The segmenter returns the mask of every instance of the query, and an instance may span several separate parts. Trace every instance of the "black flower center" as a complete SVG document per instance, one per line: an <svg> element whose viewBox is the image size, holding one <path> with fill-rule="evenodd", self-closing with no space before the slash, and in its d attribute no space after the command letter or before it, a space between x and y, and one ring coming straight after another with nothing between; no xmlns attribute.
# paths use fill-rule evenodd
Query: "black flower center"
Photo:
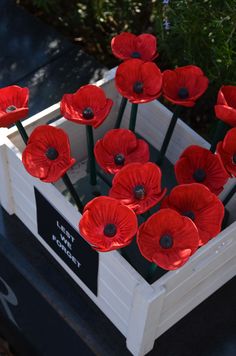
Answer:
<svg viewBox="0 0 236 356"><path fill-rule="evenodd" d="M136 81L133 86L133 91L137 94L141 94L143 91L143 83L139 81Z"/></svg>
<svg viewBox="0 0 236 356"><path fill-rule="evenodd" d="M182 215L188 217L192 220L194 220L195 216L195 214L191 211L186 211L182 213Z"/></svg>
<svg viewBox="0 0 236 356"><path fill-rule="evenodd" d="M112 237L116 235L117 231L117 229L115 225L113 224L107 224L104 228L104 232L103 230L104 235L108 237Z"/></svg>
<svg viewBox="0 0 236 356"><path fill-rule="evenodd" d="M125 158L123 154L119 153L120 154L115 155L114 160L115 164L119 166L123 166L125 161Z"/></svg>
<svg viewBox="0 0 236 356"><path fill-rule="evenodd" d="M132 51L131 57L134 58L141 58L141 56L139 52L135 51L133 53Z"/></svg>
<svg viewBox="0 0 236 356"><path fill-rule="evenodd" d="M159 241L160 246L165 249L168 249L172 247L173 245L173 240L171 236L167 234L163 234L165 235L162 235Z"/></svg>
<svg viewBox="0 0 236 356"><path fill-rule="evenodd" d="M92 119L94 117L94 113L91 107L86 107L83 111L82 113L84 118L87 119Z"/></svg>
<svg viewBox="0 0 236 356"><path fill-rule="evenodd" d="M133 192L134 190L134 195L136 199L141 200L143 200L144 199L146 194L145 189L143 185L138 185L134 188Z"/></svg>
<svg viewBox="0 0 236 356"><path fill-rule="evenodd" d="M206 177L206 173L204 169L198 168L198 170L197 168L193 174L193 178L195 181L200 183L204 181Z"/></svg>
<svg viewBox="0 0 236 356"><path fill-rule="evenodd" d="M17 109L16 106L12 105L8 106L6 109L6 113L9 113L15 111Z"/></svg>
<svg viewBox="0 0 236 356"><path fill-rule="evenodd" d="M57 150L53 147L49 147L46 152L46 154L45 152L47 158L51 160L55 160L58 156L59 155Z"/></svg>
<svg viewBox="0 0 236 356"><path fill-rule="evenodd" d="M188 98L189 96L189 92L187 88L183 87L179 89L178 94L179 98L184 99Z"/></svg>
<svg viewBox="0 0 236 356"><path fill-rule="evenodd" d="M232 160L235 165L236 163L236 153L234 153L232 157Z"/></svg>

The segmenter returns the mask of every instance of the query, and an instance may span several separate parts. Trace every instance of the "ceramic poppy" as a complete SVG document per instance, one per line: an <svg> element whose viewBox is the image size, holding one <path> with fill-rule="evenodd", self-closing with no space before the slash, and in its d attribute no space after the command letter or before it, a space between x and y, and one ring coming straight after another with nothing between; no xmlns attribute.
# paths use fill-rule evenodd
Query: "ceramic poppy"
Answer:
<svg viewBox="0 0 236 356"><path fill-rule="evenodd" d="M166 99L175 104L187 107L191 107L195 105L196 100L206 91L209 82L207 78L199 67L192 65L187 65L189 66L180 67L173 70L165 70L163 73L163 95Z"/></svg>
<svg viewBox="0 0 236 356"><path fill-rule="evenodd" d="M22 154L22 161L28 173L44 182L48 182L49 183L54 182L61 178L71 166L75 163L75 159L70 156L70 146L69 139L66 133L61 129L47 125L43 125L35 128L30 136L26 147Z"/></svg>
<svg viewBox="0 0 236 356"><path fill-rule="evenodd" d="M130 209L122 204L117 200L105 196L101 196L94 199L85 206L83 215L80 221L79 226L80 233L85 240L96 250L101 252L105 252L121 248L130 244L136 233L138 227L137 218L134 212Z"/></svg>
<svg viewBox="0 0 236 356"><path fill-rule="evenodd" d="M233 86L229 85L227 86L222 86L218 92L217 103L215 106L215 113L217 118L234 127L236 126L236 86Z"/></svg>
<svg viewBox="0 0 236 356"><path fill-rule="evenodd" d="M81 124L93 126L95 128L99 127L104 121L110 112L113 104L112 100L107 98L102 88L90 84L82 87L77 91L73 94L64 94L64 95L61 101L60 107L62 115L67 119L76 123Z"/></svg>
<svg viewBox="0 0 236 356"><path fill-rule="evenodd" d="M193 182L201 183L207 186L211 191L217 195L220 194L229 178L229 176L224 167L219 156L213 153L209 150L199 146L193 145L185 149L178 160L175 165L175 173L177 181L180 184L195 183Z"/></svg>
<svg viewBox="0 0 236 356"><path fill-rule="evenodd" d="M0 127L9 127L16 122L23 119L27 117L29 110L28 108L29 90L28 88L24 88L14 85L0 89Z"/></svg>
<svg viewBox="0 0 236 356"><path fill-rule="evenodd" d="M162 75L159 69L155 63L149 62L145 62L141 60L137 59L131 59L120 64L116 72L115 79L116 88L121 95L126 98L133 103L145 103L157 99L161 95L162 83Z"/></svg>
<svg viewBox="0 0 236 356"><path fill-rule="evenodd" d="M128 32L124 32L112 38L111 44L111 48L114 55L118 58L122 60L127 60L133 58L137 58L141 59L145 61L151 61L155 59L158 55L157 50L157 44L156 37L150 34L142 34L137 36Z"/></svg>
<svg viewBox="0 0 236 356"><path fill-rule="evenodd" d="M140 227L137 236L137 241L141 254L148 260L167 270L174 270L185 264L193 253L197 250L199 243L199 235L195 224L188 218L181 215L177 212L171 209L163 209L155 213L145 222Z"/></svg>
<svg viewBox="0 0 236 356"><path fill-rule="evenodd" d="M232 128L232 129L228 131L223 141L219 142L217 146L217 152L220 156L223 164L228 173L232 176L236 177L236 128Z"/></svg>
<svg viewBox="0 0 236 356"><path fill-rule="evenodd" d="M166 189L161 190L161 171L159 167L153 163L149 162L144 164L138 163L131 163L120 170L115 176L112 183L112 187L109 193L110 196L119 200L130 208L134 210L136 214L141 214L145 212L154 206L162 199L166 192Z"/></svg>
<svg viewBox="0 0 236 356"><path fill-rule="evenodd" d="M185 184L174 187L171 192L169 196L164 199L161 205L161 208L171 208L183 215L190 218L194 222L198 229L199 235L199 246L203 245L208 242L211 238L215 237L221 230L221 226L224 215L224 207L222 203L217 196L213 193L205 186L196 182L191 184Z"/></svg>
<svg viewBox="0 0 236 356"><path fill-rule="evenodd" d="M95 146L94 151L96 159L98 163L104 171L112 174L116 174L119 171L126 165L133 162L137 162L144 163L148 162L150 157L148 144L142 139L137 139L136 135L132 131L125 129L113 129L106 133L102 139L98 140Z"/></svg>

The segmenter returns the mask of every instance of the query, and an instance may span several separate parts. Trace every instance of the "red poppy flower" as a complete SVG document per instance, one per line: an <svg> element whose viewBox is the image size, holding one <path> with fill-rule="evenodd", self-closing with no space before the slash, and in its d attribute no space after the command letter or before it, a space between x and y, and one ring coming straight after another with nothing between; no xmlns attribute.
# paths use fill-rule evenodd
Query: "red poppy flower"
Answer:
<svg viewBox="0 0 236 356"><path fill-rule="evenodd" d="M120 64L117 69L115 79L116 87L119 92L123 97L128 98L130 102L135 103L145 103L153 100L157 98L161 95L162 81L162 75L159 69L155 63L149 62L145 62L141 60L137 59L131 59Z"/></svg>
<svg viewBox="0 0 236 356"><path fill-rule="evenodd" d="M66 133L61 129L46 125L42 125L35 129L30 136L26 147L22 155L22 161L28 173L35 177L36 177L45 182L54 182L61 178L71 166L75 163L75 159L70 156L70 146L69 139Z"/></svg>
<svg viewBox="0 0 236 356"><path fill-rule="evenodd" d="M236 126L236 86L232 86L228 85L229 86L222 86L219 91L218 94L217 103L215 106L215 113L217 118L234 127Z"/></svg>
<svg viewBox="0 0 236 356"><path fill-rule="evenodd" d="M84 212L79 224L79 229L82 236L95 250L105 252L121 248L130 244L137 231L138 225L135 213L115 199L104 196L94 198L94 199L87 204L84 209Z"/></svg>
<svg viewBox="0 0 236 356"><path fill-rule="evenodd" d="M98 140L95 146L94 151L96 159L98 163L104 171L112 174L116 174L123 166L133 162L137 162L144 163L148 162L150 157L148 144L142 139L137 139L136 135L132 131L125 129L113 129L106 133L102 139Z"/></svg>
<svg viewBox="0 0 236 356"><path fill-rule="evenodd" d="M217 152L220 156L224 166L228 173L233 176L236 177L236 128L231 128L227 133L223 141L219 142L217 146Z"/></svg>
<svg viewBox="0 0 236 356"><path fill-rule="evenodd" d="M128 32L124 32L112 38L111 44L111 48L114 55L118 58L122 60L127 60L133 58L139 58L145 61L152 61L158 56L157 49L156 37L150 34L142 34L137 36Z"/></svg>
<svg viewBox="0 0 236 356"><path fill-rule="evenodd" d="M67 119L76 123L81 124L93 126L95 128L99 127L104 121L110 112L113 104L112 100L107 98L102 88L90 84L82 87L73 94L64 94L64 95L61 101L60 107L62 115Z"/></svg>
<svg viewBox="0 0 236 356"><path fill-rule="evenodd" d="M196 101L206 90L208 86L208 79L199 67L192 65L177 68L174 70L167 70L163 72L163 95L166 99L175 104L183 106L190 107L194 106Z"/></svg>
<svg viewBox="0 0 236 356"><path fill-rule="evenodd" d="M178 160L175 165L175 173L177 181L180 184L195 183L193 182L201 183L207 186L211 191L217 195L223 190L225 184L229 178L229 176L224 167L221 161L219 156L213 153L209 150L199 146L193 145L185 149Z"/></svg>
<svg viewBox="0 0 236 356"><path fill-rule="evenodd" d="M153 163L149 162L144 164L138 163L131 163L120 170L115 176L112 183L112 187L109 193L110 196L119 200L130 208L134 210L136 214L141 214L145 212L158 203L162 199L166 192L166 189L161 190L161 171L159 167Z"/></svg>
<svg viewBox="0 0 236 356"><path fill-rule="evenodd" d="M205 186L196 182L191 184L185 184L177 186L173 188L169 196L164 199L162 203L161 208L170 208L174 209L181 214L188 217L193 220L198 229L199 235L199 246L200 246L206 243L212 238L216 236L221 230L221 226L224 215L224 207L222 203L217 196L213 193Z"/></svg>
<svg viewBox="0 0 236 356"><path fill-rule="evenodd" d="M7 128L16 122L27 117L29 111L28 107L29 89L21 87L14 85L0 89L0 127L7 127Z"/></svg>
<svg viewBox="0 0 236 356"><path fill-rule="evenodd" d="M193 253L197 250L199 242L199 235L195 224L188 218L183 216L171 209L163 209L155 213L145 222L140 227L137 236L137 241L141 254L148 260L167 270L174 270L185 264Z"/></svg>

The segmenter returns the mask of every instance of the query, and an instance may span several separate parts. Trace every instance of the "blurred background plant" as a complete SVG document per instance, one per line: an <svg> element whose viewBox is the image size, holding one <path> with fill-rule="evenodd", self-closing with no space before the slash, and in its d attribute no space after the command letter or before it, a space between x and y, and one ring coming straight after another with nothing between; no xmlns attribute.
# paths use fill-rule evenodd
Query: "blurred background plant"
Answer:
<svg viewBox="0 0 236 356"><path fill-rule="evenodd" d="M158 49L160 54L156 61L162 70L190 64L195 64L201 68L211 81L209 89L194 108L185 112L184 117L185 121L207 138L214 121L214 113L213 109L218 90L222 84L236 85L236 0L203 0L199 1L191 0L108 0L84 0L80 1L74 0L67 1L63 0L17 0L18 3L24 6L47 22L54 25L59 31L82 46L86 52L91 54L104 64L110 68L120 63L111 55L110 44L111 38L122 31L128 31L138 34L145 32L154 33L158 38Z"/></svg>

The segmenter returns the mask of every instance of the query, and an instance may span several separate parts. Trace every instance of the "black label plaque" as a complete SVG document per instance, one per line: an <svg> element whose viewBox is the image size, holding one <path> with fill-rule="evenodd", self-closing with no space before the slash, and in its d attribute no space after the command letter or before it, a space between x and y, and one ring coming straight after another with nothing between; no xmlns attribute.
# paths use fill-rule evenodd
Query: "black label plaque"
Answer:
<svg viewBox="0 0 236 356"><path fill-rule="evenodd" d="M63 261L87 286L93 293L97 295L98 256L98 253L89 246L89 245L70 224L47 200L36 188L34 188L35 192L37 212L37 219L38 233L44 240Z"/></svg>

